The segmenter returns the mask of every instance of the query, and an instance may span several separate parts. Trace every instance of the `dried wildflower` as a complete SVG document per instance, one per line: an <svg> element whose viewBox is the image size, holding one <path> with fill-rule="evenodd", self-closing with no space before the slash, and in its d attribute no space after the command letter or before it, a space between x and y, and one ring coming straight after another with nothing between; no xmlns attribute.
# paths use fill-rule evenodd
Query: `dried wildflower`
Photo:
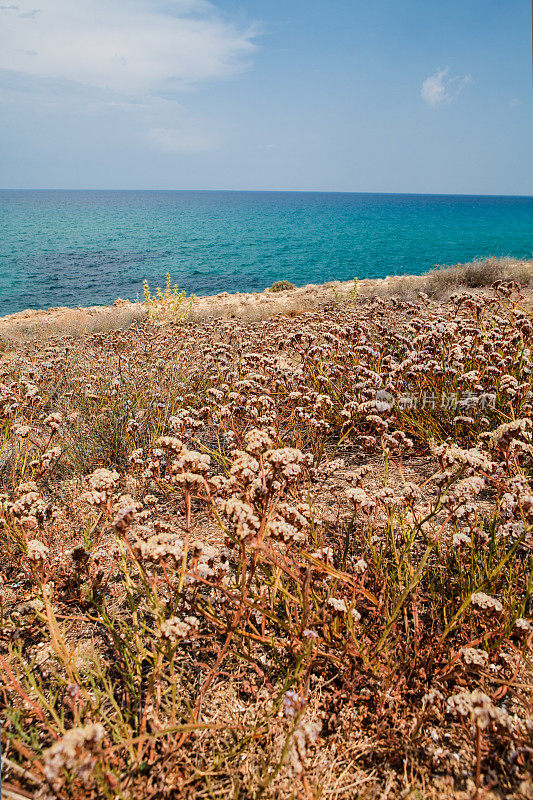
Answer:
<svg viewBox="0 0 533 800"><path fill-rule="evenodd" d="M49 469L53 462L58 460L62 453L61 447L57 446L47 450L46 450L36 462L32 462L32 465L38 466L42 469L45 470Z"/></svg>
<svg viewBox="0 0 533 800"><path fill-rule="evenodd" d="M109 497L116 488L117 482L120 477L119 472L102 468L94 471L87 479L87 481L91 491L104 494Z"/></svg>
<svg viewBox="0 0 533 800"><path fill-rule="evenodd" d="M472 469L486 473L492 473L492 463L488 457L481 451L477 448L473 448L466 450L462 449L455 444L450 445L445 443L437 446L432 439L430 445L434 456L437 457L443 470L471 467Z"/></svg>
<svg viewBox="0 0 533 800"><path fill-rule="evenodd" d="M181 559L183 552L183 541L175 535L167 533L160 533L150 537L145 541L139 540L135 543L134 548L140 560L152 563L158 563L168 558L173 559L176 563Z"/></svg>
<svg viewBox="0 0 533 800"><path fill-rule="evenodd" d="M533 630L533 625L530 621L526 619L521 617L516 620L514 624L515 630L520 634L530 634Z"/></svg>
<svg viewBox="0 0 533 800"><path fill-rule="evenodd" d="M167 436L163 436L158 438L155 443L157 447L170 450L177 453L181 452L184 446L182 441L175 437Z"/></svg>
<svg viewBox="0 0 533 800"><path fill-rule="evenodd" d="M41 563L45 561L49 554L49 550L47 546L43 543L37 539L33 539L27 543L27 558L31 561L37 563Z"/></svg>
<svg viewBox="0 0 533 800"><path fill-rule="evenodd" d="M236 497L230 497L222 506L224 512L235 528L237 534L240 539L246 539L255 536L259 530L260 526L260 520L253 507Z"/></svg>
<svg viewBox="0 0 533 800"><path fill-rule="evenodd" d="M492 701L485 693L478 689L471 692L464 690L448 698L446 709L448 713L459 715L464 717L469 716L479 729L486 729L492 721L498 726L509 729L511 728L511 721L506 711L494 706Z"/></svg>
<svg viewBox="0 0 533 800"><path fill-rule="evenodd" d="M232 452L233 462L230 471L230 477L237 480L244 485L252 483L256 478L259 472L259 463L256 458L243 451L236 450Z"/></svg>
<svg viewBox="0 0 533 800"><path fill-rule="evenodd" d="M359 487L354 487L352 488L348 488L346 493L348 497L354 504L358 505L363 514L370 515L376 506L376 501L371 497L364 490Z"/></svg>
<svg viewBox="0 0 533 800"><path fill-rule="evenodd" d="M280 502L277 507L278 514L287 522L299 530L305 529L310 523L311 512L308 506L300 502L297 507L285 502Z"/></svg>
<svg viewBox="0 0 533 800"><path fill-rule="evenodd" d="M321 465L320 464L319 472L324 475L333 475L340 470L344 469L345 465L344 459L337 458L330 461Z"/></svg>
<svg viewBox="0 0 533 800"><path fill-rule="evenodd" d="M39 503L42 502L38 492L34 491L30 491L19 497L19 499L12 505L12 511L15 516L22 516L26 513L31 511L38 506Z"/></svg>
<svg viewBox="0 0 533 800"><path fill-rule="evenodd" d="M498 537L514 541L524 535L525 531L525 525L521 522L507 522L498 529L497 533Z"/></svg>
<svg viewBox="0 0 533 800"><path fill-rule="evenodd" d="M56 412L46 416L43 423L53 431L57 431L61 424L63 419L61 413Z"/></svg>
<svg viewBox="0 0 533 800"><path fill-rule="evenodd" d="M329 547L323 546L316 551L310 554L314 557L322 561L327 564L333 563L333 548Z"/></svg>
<svg viewBox="0 0 533 800"><path fill-rule="evenodd" d="M331 606L336 612L341 613L347 613L348 609L344 600L335 598L334 597L330 597L327 602L329 606Z"/></svg>
<svg viewBox="0 0 533 800"><path fill-rule="evenodd" d="M37 484L33 481L26 481L28 482L23 482L19 484L16 488L16 493L19 497L25 494L32 492L38 492Z"/></svg>
<svg viewBox="0 0 533 800"><path fill-rule="evenodd" d="M362 482L365 477L371 472L371 468L368 465L364 465L354 470L347 472L345 475L346 480L352 484L358 487L362 487Z"/></svg>
<svg viewBox="0 0 533 800"><path fill-rule="evenodd" d="M63 738L50 747L44 754L44 773L47 779L53 784L58 780L65 769L75 774L83 780L87 780L94 768L96 761L94 754L97 746L104 737L104 727L97 722L83 727L74 728L66 732Z"/></svg>
<svg viewBox="0 0 533 800"><path fill-rule="evenodd" d="M107 499L107 494L104 492L90 491L82 494L80 498L89 504L95 506L104 505Z"/></svg>
<svg viewBox="0 0 533 800"><path fill-rule="evenodd" d="M355 563L353 567L353 571L355 575L362 575L368 570L368 565L365 559L361 558Z"/></svg>
<svg viewBox="0 0 533 800"><path fill-rule="evenodd" d="M357 609L353 608L352 608L350 612L352 617L353 624L358 624L361 620L361 615Z"/></svg>
<svg viewBox="0 0 533 800"><path fill-rule="evenodd" d="M363 489L359 487L354 487L347 490L346 494L349 499L356 504L360 503L364 503L368 501L369 497Z"/></svg>
<svg viewBox="0 0 533 800"><path fill-rule="evenodd" d="M273 537L286 543L296 543L304 540L304 534L294 526L284 520L275 517L268 526L268 530Z"/></svg>
<svg viewBox="0 0 533 800"><path fill-rule="evenodd" d="M288 690L284 695L282 701L283 712L285 717L292 718L303 708L306 702L304 698L299 695L293 690Z"/></svg>
<svg viewBox="0 0 533 800"><path fill-rule="evenodd" d="M172 462L172 473L190 473L198 475L202 475L208 471L210 464L210 456L194 451L183 449L178 458Z"/></svg>
<svg viewBox="0 0 533 800"><path fill-rule="evenodd" d="M422 708L424 709L429 706L432 706L444 699L443 695L438 689L432 688L422 697Z"/></svg>
<svg viewBox="0 0 533 800"><path fill-rule="evenodd" d="M134 449L131 453L128 459L131 464L138 466L142 466L144 463L144 451L141 449Z"/></svg>
<svg viewBox="0 0 533 800"><path fill-rule="evenodd" d="M465 690L463 690L451 696L447 699L446 708L447 713L454 715L457 715L465 717L470 715L472 711L472 702L471 693Z"/></svg>
<svg viewBox="0 0 533 800"><path fill-rule="evenodd" d="M471 595L471 603L479 609L489 611L493 611L500 614L503 610L503 606L501 602L482 592L476 592Z"/></svg>
<svg viewBox="0 0 533 800"><path fill-rule="evenodd" d="M198 631L199 625L199 620L193 616L186 616L183 621L174 616L161 623L160 632L162 637L172 643L175 643L184 638L189 638Z"/></svg>
<svg viewBox="0 0 533 800"><path fill-rule="evenodd" d="M293 734L288 755L288 764L291 771L297 775L301 775L305 770L307 759L307 753L309 746L315 743L320 733L322 727L320 722L301 721Z"/></svg>
<svg viewBox="0 0 533 800"><path fill-rule="evenodd" d="M299 449L287 447L276 450L270 450L265 453L265 458L276 472L278 472L287 479L294 479L300 474L301 470L300 464L303 459L303 454Z"/></svg>
<svg viewBox="0 0 533 800"><path fill-rule="evenodd" d="M463 647L460 651L460 655L467 666L471 666L486 667L488 664L488 653L483 650L471 647Z"/></svg>
<svg viewBox="0 0 533 800"><path fill-rule="evenodd" d="M258 429L253 429L247 433L244 438L246 451L252 455L257 456L267 451L271 448L273 443L272 439L266 431Z"/></svg>
<svg viewBox="0 0 533 800"><path fill-rule="evenodd" d="M530 430L532 426L532 421L528 418L522 418L501 425L488 435L488 442L491 449L503 451L508 450L514 440L519 436L531 438Z"/></svg>
<svg viewBox="0 0 533 800"><path fill-rule="evenodd" d="M375 494L375 498L378 503L384 506L389 512L394 506L399 504L399 499L389 487L385 487L378 490Z"/></svg>
<svg viewBox="0 0 533 800"><path fill-rule="evenodd" d="M125 505L121 505L113 521L114 527L121 532L125 531L133 522L137 508L137 504L132 503Z"/></svg>
<svg viewBox="0 0 533 800"><path fill-rule="evenodd" d="M491 718L491 712L493 712L494 707L489 697L480 690L474 690L471 694L470 698L471 704L471 715L476 725L481 729L485 729L489 726Z"/></svg>
<svg viewBox="0 0 533 800"><path fill-rule="evenodd" d="M462 547L470 547L472 543L471 537L463 532L458 532L453 535L452 543L454 548L458 549Z"/></svg>
<svg viewBox="0 0 533 800"><path fill-rule="evenodd" d="M25 438L31 433L31 429L28 425L14 424L13 427L13 432L20 437Z"/></svg>
<svg viewBox="0 0 533 800"><path fill-rule="evenodd" d="M199 494L203 492L206 486L205 479L200 475L190 472L179 472L178 474L174 474L171 479L173 484L180 486L184 489L192 493Z"/></svg>

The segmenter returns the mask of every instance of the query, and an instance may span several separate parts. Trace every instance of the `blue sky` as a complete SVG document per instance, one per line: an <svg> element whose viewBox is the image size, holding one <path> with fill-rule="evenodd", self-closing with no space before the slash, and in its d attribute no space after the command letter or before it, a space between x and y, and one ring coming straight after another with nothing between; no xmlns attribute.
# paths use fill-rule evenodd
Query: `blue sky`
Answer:
<svg viewBox="0 0 533 800"><path fill-rule="evenodd" d="M0 186L6 188L243 189L514 194L533 194L533 95L531 73L531 9L530 0L248 0L0 0Z"/></svg>

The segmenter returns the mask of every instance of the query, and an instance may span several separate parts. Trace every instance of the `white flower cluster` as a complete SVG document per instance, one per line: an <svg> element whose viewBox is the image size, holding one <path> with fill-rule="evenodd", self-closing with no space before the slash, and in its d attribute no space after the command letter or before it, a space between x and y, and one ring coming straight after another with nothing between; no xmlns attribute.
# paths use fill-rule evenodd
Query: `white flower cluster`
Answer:
<svg viewBox="0 0 533 800"><path fill-rule="evenodd" d="M190 638L199 630L199 620L193 616L186 616L183 621L178 617L174 616L161 623L160 629L161 637L172 643L176 643L182 639Z"/></svg>
<svg viewBox="0 0 533 800"><path fill-rule="evenodd" d="M288 755L288 764L291 771L296 775L300 775L304 772L306 765L308 748L316 742L320 733L322 725L317 721L301 721L292 735L291 743Z"/></svg>
<svg viewBox="0 0 533 800"><path fill-rule="evenodd" d="M34 539L27 542L27 557L29 561L36 563L44 563L48 556L49 550L45 544L39 540Z"/></svg>
<svg viewBox="0 0 533 800"><path fill-rule="evenodd" d="M303 454L299 449L288 447L275 450L270 450L265 453L265 459L271 467L275 474L279 474L288 480L293 480L298 477L301 471L301 464L304 458Z"/></svg>
<svg viewBox="0 0 533 800"><path fill-rule="evenodd" d="M53 744L44 754L44 775L52 784L58 780L65 769L71 771L84 780L88 778L92 771L96 762L94 752L97 746L103 738L105 733L103 726L97 722L81 727L76 727L66 732L62 739Z"/></svg>
<svg viewBox="0 0 533 800"><path fill-rule="evenodd" d="M469 647L463 647L460 651L460 655L467 666L487 667L489 658L486 651L477 648Z"/></svg>
<svg viewBox="0 0 533 800"><path fill-rule="evenodd" d="M94 471L87 479L89 490L82 495L82 499L94 506L105 504L107 500L111 497L116 488L120 475L117 471L101 468Z"/></svg>
<svg viewBox="0 0 533 800"><path fill-rule="evenodd" d="M433 455L438 459L443 470L456 469L462 469L468 467L474 470L490 474L493 469L493 464L486 454L477 448L463 449L454 444L449 444L445 443L438 445L431 439L430 444Z"/></svg>
<svg viewBox="0 0 533 800"><path fill-rule="evenodd" d="M53 431L57 431L60 427L63 420L61 413L55 412L45 417L43 423Z"/></svg>
<svg viewBox="0 0 533 800"><path fill-rule="evenodd" d="M252 506L237 497L233 496L222 504L223 510L231 524L232 524L239 539L244 540L252 538L257 535L260 528L260 520Z"/></svg>
<svg viewBox="0 0 533 800"><path fill-rule="evenodd" d="M482 610L500 613L503 611L503 604L498 600L482 592L476 592L471 595L471 601L472 605Z"/></svg>
<svg viewBox="0 0 533 800"><path fill-rule="evenodd" d="M504 452L511 450L517 451L527 449L524 443L520 441L519 437L529 442L531 441L531 433L532 421L528 418L521 418L501 425L493 431L487 436L490 449L496 450Z"/></svg>
<svg viewBox="0 0 533 800"><path fill-rule="evenodd" d="M258 456L272 448L273 440L267 431L254 428L245 434L244 441L245 439L245 450L252 455Z"/></svg>
<svg viewBox="0 0 533 800"><path fill-rule="evenodd" d="M446 708L447 713L464 717L470 717L480 730L488 728L491 722L502 728L511 729L512 725L511 720L507 712L503 709L496 707L485 693L478 689L471 692L463 690L449 697L447 701Z"/></svg>
<svg viewBox="0 0 533 800"><path fill-rule="evenodd" d="M181 453L184 447L183 442L179 439L175 437L168 436L159 437L156 441L156 447L166 449L176 453Z"/></svg>
<svg viewBox="0 0 533 800"><path fill-rule="evenodd" d="M363 514L370 515L376 506L376 502L373 498L369 496L365 490L357 486L353 487L349 487L346 491L347 496L355 505L359 507Z"/></svg>
<svg viewBox="0 0 533 800"><path fill-rule="evenodd" d="M163 532L151 536L146 540L138 539L134 545L134 549L139 559L146 562L153 563L159 563L168 558L172 559L177 563L181 558L183 554L183 541L175 535L167 532Z"/></svg>
<svg viewBox="0 0 533 800"><path fill-rule="evenodd" d="M42 498L39 493L34 482L29 482L20 484L17 490L18 498L14 503L8 505L14 517L18 519L22 527L28 531L35 531L44 521L52 515L53 511L53 507Z"/></svg>

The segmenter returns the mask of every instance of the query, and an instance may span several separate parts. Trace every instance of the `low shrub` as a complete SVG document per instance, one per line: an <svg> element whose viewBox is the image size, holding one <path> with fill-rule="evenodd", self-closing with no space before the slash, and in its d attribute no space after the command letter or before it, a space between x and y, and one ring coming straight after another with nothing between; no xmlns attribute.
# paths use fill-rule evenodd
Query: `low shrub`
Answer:
<svg viewBox="0 0 533 800"><path fill-rule="evenodd" d="M291 290L296 289L296 285L288 280L279 280L274 282L270 288L270 292L278 292L287 291Z"/></svg>

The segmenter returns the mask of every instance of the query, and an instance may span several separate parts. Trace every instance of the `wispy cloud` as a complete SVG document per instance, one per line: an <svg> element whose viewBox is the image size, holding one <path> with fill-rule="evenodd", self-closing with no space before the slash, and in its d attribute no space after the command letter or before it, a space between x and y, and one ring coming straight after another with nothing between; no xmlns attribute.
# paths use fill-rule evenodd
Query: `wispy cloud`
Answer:
<svg viewBox="0 0 533 800"><path fill-rule="evenodd" d="M0 113L8 119L13 111L27 110L36 120L54 115L57 120L84 118L99 138L104 127L129 141L166 154L205 152L220 146L220 130L206 118L191 116L179 100L183 92L203 83L229 78L245 70L256 48L257 26L234 23L220 16L214 3L207 0L20 0L12 4L9 0L0 4Z"/></svg>
<svg viewBox="0 0 533 800"><path fill-rule="evenodd" d="M253 40L256 32L253 27L239 27L220 18L214 5L203 0L113 0L42 0L40 9L35 9L34 0L21 0L16 5L6 4L0 7L4 12L0 29L0 67L39 78L69 79L88 86L130 94L165 91L210 80L225 78L243 69L255 48Z"/></svg>
<svg viewBox="0 0 533 800"><path fill-rule="evenodd" d="M443 69L438 69L435 73L424 80L421 89L421 95L424 101L434 108L452 102L472 80L471 75L459 76L450 76L450 69L448 66Z"/></svg>

